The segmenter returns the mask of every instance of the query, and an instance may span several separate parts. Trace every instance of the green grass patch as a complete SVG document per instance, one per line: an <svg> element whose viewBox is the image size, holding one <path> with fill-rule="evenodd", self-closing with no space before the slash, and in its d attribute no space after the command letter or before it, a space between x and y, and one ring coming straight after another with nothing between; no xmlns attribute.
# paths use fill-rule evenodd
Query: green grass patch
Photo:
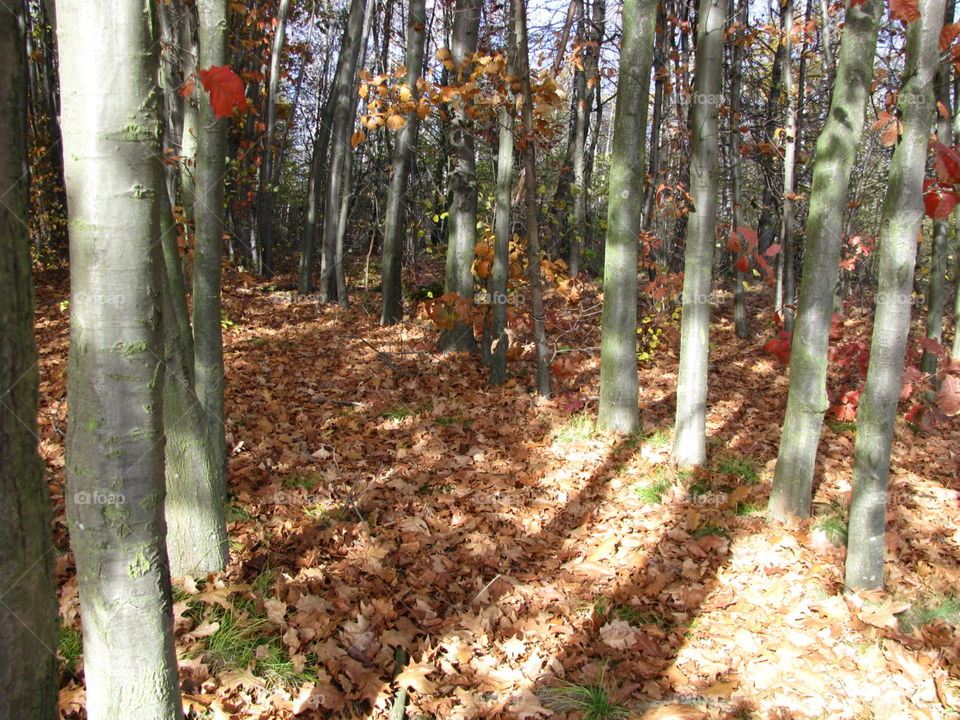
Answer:
<svg viewBox="0 0 960 720"><path fill-rule="evenodd" d="M282 487L286 489L296 489L300 488L311 491L317 487L321 483L322 479L320 475L314 474L309 475L296 475L283 479L281 483Z"/></svg>
<svg viewBox="0 0 960 720"><path fill-rule="evenodd" d="M398 406L396 407L381 413L381 417L397 420L401 420L405 418L417 415L417 411L406 406Z"/></svg>
<svg viewBox="0 0 960 720"><path fill-rule="evenodd" d="M645 612L637 608L625 606L620 606L615 609L614 614L617 618L627 622L631 625L640 628L646 625L653 625L663 630L669 630L672 626L669 620L657 613L651 611Z"/></svg>
<svg viewBox="0 0 960 720"><path fill-rule="evenodd" d="M653 505L662 503L664 495L669 491L674 483L662 471L656 478L649 482L639 484L632 487L633 491L640 500L647 504Z"/></svg>
<svg viewBox="0 0 960 720"><path fill-rule="evenodd" d="M828 419L828 425L834 433L839 434L845 432L856 432L856 423L852 421L841 421L833 419Z"/></svg>
<svg viewBox="0 0 960 720"><path fill-rule="evenodd" d="M596 429L596 425L592 415L585 413L581 413L572 417L569 423L555 432L552 438L552 443L557 444L572 443L588 439L594 436Z"/></svg>
<svg viewBox="0 0 960 720"><path fill-rule="evenodd" d="M585 720L615 720L629 717L630 713L626 708L613 702L610 689L605 685L602 677L597 685L585 685L568 682L546 688L540 693L545 706L556 712L580 712Z"/></svg>
<svg viewBox="0 0 960 720"><path fill-rule="evenodd" d="M695 538L700 538L708 536L715 536L729 539L729 534L727 530L721 527L713 525L705 525L691 532L691 536Z"/></svg>
<svg viewBox="0 0 960 720"><path fill-rule="evenodd" d="M919 627L933 623L942 623L953 626L960 625L960 594L953 592L946 595L932 595L921 605L915 605L907 610L898 617L900 629L908 633Z"/></svg>
<svg viewBox="0 0 960 720"><path fill-rule="evenodd" d="M747 484L757 484L759 477L757 464L754 459L732 455L726 455L717 459L715 467L715 471L719 474L737 477Z"/></svg>
<svg viewBox="0 0 960 720"><path fill-rule="evenodd" d="M231 504L227 504L225 510L226 522L240 522L248 520L252 517L250 515L242 506Z"/></svg>
<svg viewBox="0 0 960 720"><path fill-rule="evenodd" d="M82 659L83 651L82 631L67 626L61 625L59 629L59 633L57 651L57 655L63 666L70 674L75 674Z"/></svg>
<svg viewBox="0 0 960 720"><path fill-rule="evenodd" d="M833 502L824 506L822 512L818 513L812 527L824 532L832 543L838 545L847 545L847 509L838 502Z"/></svg>

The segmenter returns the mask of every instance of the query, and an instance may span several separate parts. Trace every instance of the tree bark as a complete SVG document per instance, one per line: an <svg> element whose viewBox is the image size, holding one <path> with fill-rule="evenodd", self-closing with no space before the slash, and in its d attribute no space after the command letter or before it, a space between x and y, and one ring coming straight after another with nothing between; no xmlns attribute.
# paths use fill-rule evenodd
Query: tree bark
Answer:
<svg viewBox="0 0 960 720"><path fill-rule="evenodd" d="M740 105L742 53L740 29L749 26L749 2L743 2L739 10L735 10L735 0L730 0L730 13L734 20L732 24L736 29L730 36L731 47L730 52L731 63L730 72L730 114L729 145L731 213L731 224L734 229L742 226L741 208L742 198L742 158L740 150ZM733 289L735 333L741 339L747 339L750 333L745 289L747 274L736 266L734 257L733 277L734 285ZM741 11L743 15L742 22L736 19Z"/></svg>
<svg viewBox="0 0 960 720"><path fill-rule="evenodd" d="M768 512L773 519L784 520L788 515L809 516L816 456L824 414L828 408L826 382L828 339L841 246L842 226L850 175L862 129L865 104L872 77L879 19L884 4L878 0L870 0L864 4L848 7L831 106L824 129L818 139L806 227L806 240L801 287L791 353L788 401Z"/></svg>
<svg viewBox="0 0 960 720"><path fill-rule="evenodd" d="M448 176L450 203L448 214L448 243L445 268L445 290L472 301L474 296L474 281L472 271L473 252L476 240L477 197L476 168L473 128L464 108L460 107L449 124L447 135L453 163ZM466 82L469 77L471 64L470 57L476 50L480 18L480 0L456 0L450 50L458 85ZM442 331L439 343L440 349L445 352L476 352L477 348L471 324L457 320L454 329Z"/></svg>
<svg viewBox="0 0 960 720"><path fill-rule="evenodd" d="M946 291L947 256L949 252L950 226L948 219L935 219L931 250L930 272L927 290L925 321L925 337L939 343L942 339L943 319ZM939 65L937 71L935 81L936 100L949 112L951 106L950 97L950 76L949 65ZM954 140L950 117L938 114L936 126L937 139L946 146L953 146ZM920 368L922 372L932 375L936 374L938 363L938 355L925 348L921 359ZM944 25L953 22L955 0L948 1L944 13Z"/></svg>
<svg viewBox="0 0 960 720"><path fill-rule="evenodd" d="M636 330L637 280L637 257L643 187L649 79L652 60L656 10L656 0L625 0L623 15L623 34L609 175L608 216L604 263L604 294L601 335L601 369L598 426L619 433L631 433L639 428Z"/></svg>
<svg viewBox="0 0 960 720"><path fill-rule="evenodd" d="M0 197L0 282L5 290L0 297L0 324L5 334L0 357L0 501L7 512L0 526L0 577L5 578L0 603L0 717L16 720L54 720L57 716L57 666L55 652L58 636L58 627L49 495L36 445L37 386L37 355L33 332L34 306L27 221L29 208L26 137L26 59L21 31L26 13L25 3L18 0L0 12Z"/></svg>
<svg viewBox="0 0 960 720"><path fill-rule="evenodd" d="M533 108L528 50L526 6L524 0L513 0L512 4L518 75L519 75L523 100L521 111L524 134L522 146L526 176L525 193L528 271L536 362L536 380L537 394L542 398L550 398L550 371L547 354L543 292L540 264L539 222L540 208L537 198L538 187L536 169L536 148L533 121Z"/></svg>
<svg viewBox="0 0 960 720"><path fill-rule="evenodd" d="M332 126L330 138L330 157L324 197L321 270L319 293L321 302L338 302L344 305L348 302L348 298L339 296L337 267L342 268L342 258L337 259L337 240L339 231L341 202L344 191L344 166L347 154L352 152L350 141L356 97L357 74L368 0L351 0L350 12L340 49L343 59L342 73L338 73L333 93Z"/></svg>
<svg viewBox="0 0 960 720"><path fill-rule="evenodd" d="M718 117L725 9L723 0L700 0L692 120L693 131L690 172L690 187L694 205L688 219L685 255L679 377L677 385L677 402L673 456L680 465L703 465L706 460L706 410L709 346L711 280L716 229L717 198L719 194L718 135Z"/></svg>
<svg viewBox="0 0 960 720"><path fill-rule="evenodd" d="M257 220L262 251L262 267L259 272L268 278L273 276L273 221L274 199L276 191L276 178L283 168L274 169L274 140L276 132L277 97L281 72L281 60L286 31L287 18L290 6L290 0L280 0L275 18L277 22L272 45L269 80L266 101L266 127L258 197Z"/></svg>
<svg viewBox="0 0 960 720"><path fill-rule="evenodd" d="M170 585L165 544L162 409L163 355L159 305L162 287L157 198L166 192L162 178L156 46L149 3L92 4L78 0L63 0L57 4L66 189L68 194L71 270L69 398L70 418L66 452L67 516L76 563L83 623L87 716L92 720L110 720L131 714L146 720L178 720L182 715L173 641Z"/></svg>
<svg viewBox="0 0 960 720"><path fill-rule="evenodd" d="M898 102L903 132L892 157L882 213L878 284L869 366L865 386L859 402L845 576L845 586L853 590L882 588L887 496L892 441L911 317L913 278L918 236L923 218L922 190L931 120L934 108L933 80L938 60L938 36L943 23L944 0L920 0L920 18L908 26L904 80Z"/></svg>
<svg viewBox="0 0 960 720"><path fill-rule="evenodd" d="M419 114L414 110L406 115L406 123L399 131L393 151L393 172L388 192L382 258L382 303L380 325L390 325L401 321L403 313L401 273L402 275L404 237L405 233L404 215L407 186L413 163L419 125ZM426 25L425 0L410 0L407 26L406 85L410 90L412 103L420 99L416 84L420 80L424 56Z"/></svg>

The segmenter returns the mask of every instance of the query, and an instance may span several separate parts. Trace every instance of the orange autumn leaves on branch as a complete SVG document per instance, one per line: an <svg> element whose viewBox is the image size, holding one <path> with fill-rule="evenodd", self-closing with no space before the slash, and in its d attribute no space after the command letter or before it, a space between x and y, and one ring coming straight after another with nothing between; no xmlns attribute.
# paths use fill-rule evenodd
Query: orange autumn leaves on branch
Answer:
<svg viewBox="0 0 960 720"><path fill-rule="evenodd" d="M242 79L227 65L222 66L212 66L206 70L198 70L197 74L204 89L209 95L212 108L216 117L220 118L230 116L235 108L245 110L247 106L247 100ZM189 97L192 93L196 83L196 76L191 76L178 91L181 96Z"/></svg>

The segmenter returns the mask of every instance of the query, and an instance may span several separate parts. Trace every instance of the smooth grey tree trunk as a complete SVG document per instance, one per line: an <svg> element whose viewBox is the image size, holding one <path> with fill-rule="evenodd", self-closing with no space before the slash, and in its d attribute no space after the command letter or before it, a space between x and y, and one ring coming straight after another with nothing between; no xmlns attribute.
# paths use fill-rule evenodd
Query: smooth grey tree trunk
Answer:
<svg viewBox="0 0 960 720"><path fill-rule="evenodd" d="M513 102L502 103L499 113L499 124L495 198L495 239L493 263L488 285L491 306L490 355L490 370L489 381L492 386L501 385L506 382L507 363L506 358L509 341L507 333L507 321L509 265L509 242L512 235L511 212L511 190L514 174L515 121ZM516 35L508 32L508 43L506 76L516 76ZM512 18L508 18L508 23L513 26ZM511 4L510 13L514 12Z"/></svg>
<svg viewBox="0 0 960 720"><path fill-rule="evenodd" d="M826 382L828 339L840 256L843 220L851 171L860 139L867 96L872 77L878 27L883 5L880 0L869 0L864 5L848 6L830 109L825 126L818 139L806 227L806 242L801 286L792 344L788 400L768 512L772 519L783 520L789 515L809 517L816 456L824 414L828 408Z"/></svg>
<svg viewBox="0 0 960 720"><path fill-rule="evenodd" d="M406 115L406 124L399 130L393 152L393 170L387 197L382 257L382 299L380 325L392 325L402 320L403 311L401 278L403 263L403 251L405 232L404 213L408 181L412 169L419 125L419 114L414 110ZM417 82L420 78L423 63L426 29L426 17L425 0L410 0L406 32L407 46L405 61L406 67L406 86L410 89L412 102L418 101Z"/></svg>
<svg viewBox="0 0 960 720"><path fill-rule="evenodd" d="M657 3L653 0L625 0L623 14L623 32L609 176L608 217L605 244L602 323L601 334L601 366L598 426L619 433L631 433L639 428L637 356L637 260L645 168L644 163L649 80L652 57Z"/></svg>
<svg viewBox="0 0 960 720"><path fill-rule="evenodd" d="M950 240L950 224L948 219L935 219L932 240L929 278L926 296L925 336L937 342L942 341L943 317L946 295L946 284L947 262ZM949 66L942 64L938 67L935 82L936 99L947 110L951 109L950 92L950 75ZM938 113L936 127L937 139L946 146L953 146L954 140L951 119ZM920 368L922 372L932 375L936 373L938 362L938 355L925 348L921 359ZM944 25L953 22L955 0L948 1L944 13Z"/></svg>
<svg viewBox="0 0 960 720"><path fill-rule="evenodd" d="M729 146L731 213L731 223L734 229L742 226L742 215L740 209L742 202L742 158L740 150L740 123L742 57L741 34L739 30L730 35L730 104L731 116L729 130ZM747 274L736 266L736 254L732 271L734 284L733 290L735 333L741 339L748 338L750 333L745 288ZM749 2L743 2L738 10L735 5L736 0L730 0L729 11L735 22L745 28L749 23ZM739 20L741 12L743 19Z"/></svg>
<svg viewBox="0 0 960 720"><path fill-rule="evenodd" d="M341 43L340 52L343 57L342 73L338 73L335 86L332 90L333 103L330 142L330 157L325 187L322 239L321 271L319 293L321 302L338 302L345 305L349 300L345 297L339 297L338 265L342 270L342 258L337 259L337 241L341 215L340 211L342 196L345 191L344 176L346 156L352 152L350 141L356 97L356 88L359 58L362 50L367 0L352 0L346 29Z"/></svg>
<svg viewBox="0 0 960 720"><path fill-rule="evenodd" d="M844 585L851 590L883 588L884 536L892 440L911 318L913 279L918 238L923 218L922 190L934 102L933 81L938 59L938 35L943 24L944 0L920 0L920 18L908 26L904 80L898 103L903 130L891 161L881 223L883 231L879 245L879 270L869 368L859 404Z"/></svg>
<svg viewBox="0 0 960 720"><path fill-rule="evenodd" d="M525 195L528 275L536 361L536 392L542 398L550 398L550 371L545 326L543 287L540 265L541 256L539 237L539 224L540 206L537 199L538 187L536 167L536 148L533 123L533 105L530 81L530 71L528 51L526 6L524 0L512 0L513 22L516 50L516 63L524 101L521 110L521 115L526 141L523 151L526 178Z"/></svg>
<svg viewBox="0 0 960 720"><path fill-rule="evenodd" d="M462 106L450 121L447 133L453 166L448 174L450 203L447 222L448 240L445 268L445 290L472 301L474 296L474 281L472 271L473 252L476 240L477 202L476 167L473 128ZM451 40L451 58L455 66L453 81L458 85L467 81L470 73L469 59L476 49L480 18L481 0L456 0L454 8L454 22ZM471 324L458 321L453 329L442 331L439 343L440 349L445 352L475 352L477 348Z"/></svg>
<svg viewBox="0 0 960 720"><path fill-rule="evenodd" d="M796 150L798 131L797 112L799 99L793 92L793 48L794 0L785 0L782 7L785 36L783 40L783 81L786 93L786 107L784 123L783 188L781 211L780 252L777 259L778 273L779 308L783 313L784 331L793 332L795 283L793 263L793 250L795 239L795 215L794 206L796 163ZM803 89L801 82L799 91L801 98Z"/></svg>
<svg viewBox="0 0 960 720"><path fill-rule="evenodd" d="M706 460L706 414L712 269L716 229L717 198L719 194L718 119L725 10L723 0L700 0L692 117L692 144L690 172L690 186L694 207L688 218L684 266L680 358L673 456L680 465L703 465Z"/></svg>
<svg viewBox="0 0 960 720"><path fill-rule="evenodd" d="M63 0L57 4L66 189L68 194L71 271L69 397L70 417L66 453L66 506L72 547L75 555L83 625L87 716L92 720L107 720L134 715L141 720L178 720L182 715L173 640L170 583L165 544L162 404L163 354L160 308L162 277L158 200L166 192L162 175L157 55L149 2L105 4Z"/></svg>
<svg viewBox="0 0 960 720"><path fill-rule="evenodd" d="M50 498L37 449L37 356L33 330L34 306L27 221L29 204L27 161L25 45L20 31L26 12L25 4L20 0L0 9L0 198L0 282L5 290L0 297L0 323L4 337L0 352L0 502L5 510L0 529L0 688L0 717L12 720L54 720L57 716L57 694L58 684L56 654L58 627Z"/></svg>

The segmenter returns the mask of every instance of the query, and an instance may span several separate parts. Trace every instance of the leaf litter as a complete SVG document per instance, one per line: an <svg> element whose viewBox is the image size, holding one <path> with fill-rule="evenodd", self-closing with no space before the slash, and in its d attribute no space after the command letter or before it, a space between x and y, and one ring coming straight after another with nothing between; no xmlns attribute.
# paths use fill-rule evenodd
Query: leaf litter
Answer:
<svg viewBox="0 0 960 720"><path fill-rule="evenodd" d="M819 456L814 518L785 527L763 521L786 398L786 372L763 349L764 337L738 340L722 305L713 328L708 426L711 466L683 474L668 463L678 351L674 337L640 364L642 433L625 438L594 431L599 362L596 350L564 353L554 378L554 401L535 400L532 356L523 351L502 388L487 388L485 369L476 358L435 353L435 333L412 322L381 329L374 307L332 308L298 296L265 293L251 277L229 270L224 286L230 561L226 572L175 581L174 623L185 709L195 718L387 718L399 688L408 690L407 718L580 718L590 711L551 701L562 688L577 688L636 718L949 718L960 708L960 612L937 611L956 597L960 574L960 480L957 473L958 428L954 420L930 432L897 421L891 477L886 566L888 593L842 594L843 540L829 529L846 521L854 435L848 423L825 424ZM41 364L40 451L51 477L62 624L75 635L80 623L76 583L63 512L67 315L59 306L68 293L62 272L39 276L37 332ZM598 318L582 312L599 302L594 288L579 287L575 304L554 293L549 298L548 331L573 349L599 346ZM82 659L67 665L62 642L61 715L83 719ZM656 502L638 489L656 482L663 490Z"/></svg>

